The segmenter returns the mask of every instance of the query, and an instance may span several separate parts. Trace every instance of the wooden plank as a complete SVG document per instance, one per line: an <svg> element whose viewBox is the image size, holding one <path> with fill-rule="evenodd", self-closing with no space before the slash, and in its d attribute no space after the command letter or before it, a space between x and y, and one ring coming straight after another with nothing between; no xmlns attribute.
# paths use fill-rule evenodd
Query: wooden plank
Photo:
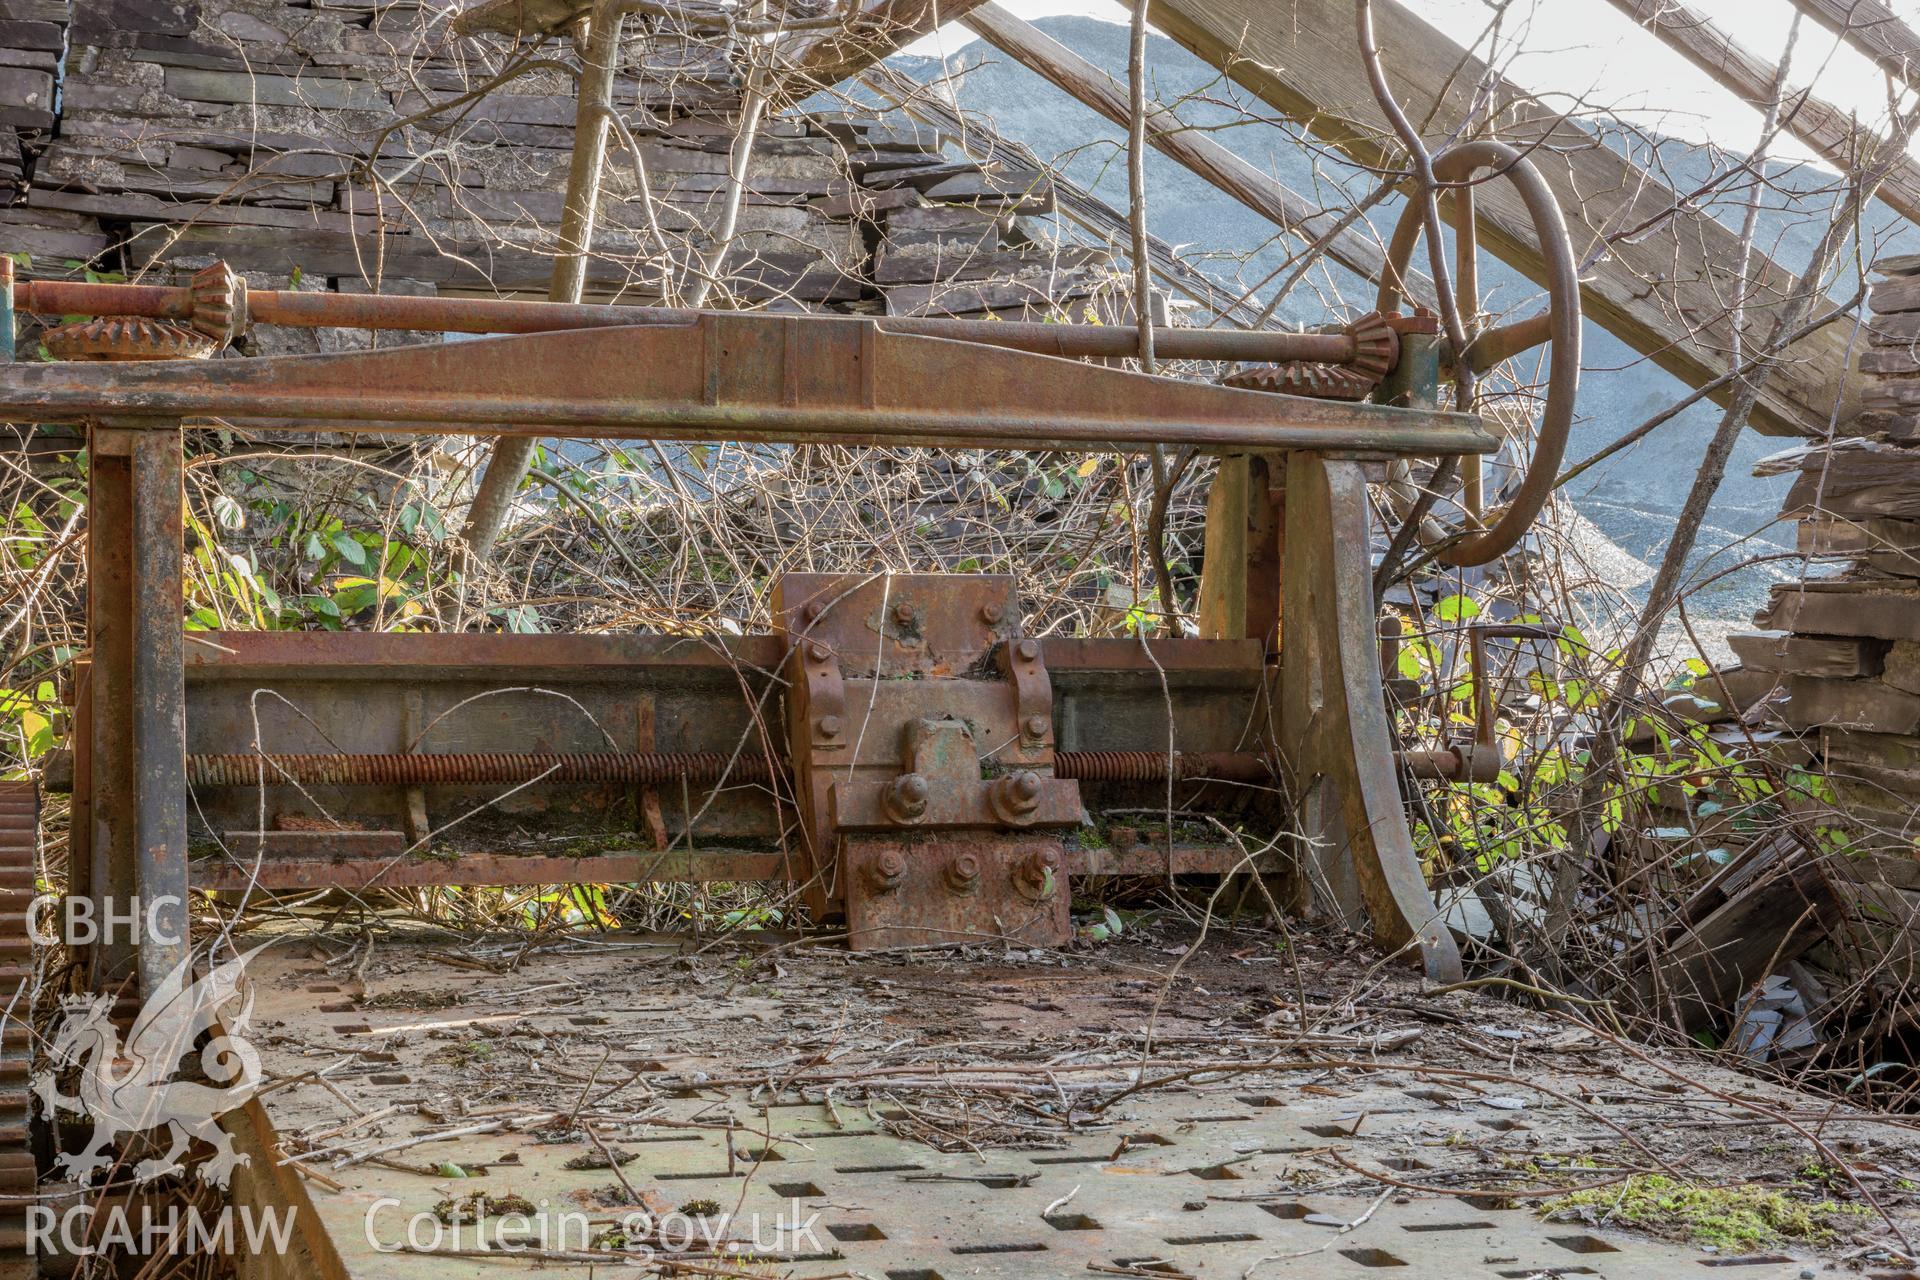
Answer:
<svg viewBox="0 0 1920 1280"><path fill-rule="evenodd" d="M962 119L936 96L910 89L905 92L895 92L896 77L886 76L883 69L862 78L862 84L875 90L911 119L955 140L963 151L979 161L1002 158L1021 167L1041 168L1039 158L1022 145L1002 138L985 118ZM1273 327L1273 320L1262 321L1257 311L1177 256L1171 246L1149 234L1148 253L1155 278L1181 294L1208 307L1214 315L1241 327ZM1051 187L1060 213L1109 245L1130 245L1130 227L1124 213L1056 174ZM947 213L960 213L935 206L889 215L888 226L905 216L913 226L934 225ZM893 299L889 297L889 314L898 314ZM977 217L981 210L966 210Z"/></svg>
<svg viewBox="0 0 1920 1280"><path fill-rule="evenodd" d="M1587 316L1692 386L1725 373L1731 337L1726 265L1738 260L1738 236L1711 216L1693 216L1605 244L1603 238L1659 218L1682 199L1659 179L1565 118L1563 108L1540 102L1494 72L1394 0L1374 0L1375 19L1389 76L1412 119L1431 121L1436 146L1464 120L1483 118L1489 107L1476 96L1484 82L1499 136L1530 151L1567 215L1577 261L1593 260L1582 279ZM1391 131L1374 101L1356 47L1352 5L1345 0L1297 0L1279 8L1260 0L1152 0L1150 17L1160 29L1259 98L1300 122L1315 136L1369 166L1398 164ZM1844 419L1858 403L1859 377L1849 366L1845 328L1831 326L1795 345L1773 374L1752 419L1756 429L1773 434L1824 433L1837 405ZM1481 244L1535 281L1541 279L1541 260L1524 209L1509 184L1495 181L1476 188ZM1764 328L1772 310L1793 287L1794 273L1758 255L1750 317Z"/></svg>
<svg viewBox="0 0 1920 1280"><path fill-rule="evenodd" d="M1818 728L1859 729L1881 734L1904 735L1920 734L1920 695L1904 692L1882 682L1867 680L1833 680L1795 675L1787 680L1790 696L1787 702L1778 708L1789 727L1802 731Z"/></svg>
<svg viewBox="0 0 1920 1280"><path fill-rule="evenodd" d="M1920 37L1881 0L1792 0L1799 10L1842 38L1849 45L1872 61L1882 71L1911 86L1920 85Z"/></svg>
<svg viewBox="0 0 1920 1280"><path fill-rule="evenodd" d="M1877 676L1881 670L1884 644L1864 638L1842 638L1790 635L1746 635L1730 635L1727 641L1744 668L1756 672L1789 672L1806 675L1840 678Z"/></svg>
<svg viewBox="0 0 1920 1280"><path fill-rule="evenodd" d="M1773 94L1774 67L1738 44L1701 13L1678 0L1610 0L1615 7L1731 92L1763 111ZM1811 88L1786 89L1779 116L1785 130L1834 164L1843 174L1858 166L1863 152L1871 153L1881 140L1873 132L1860 128L1854 116L1813 95ZM1878 194L1884 202L1910 220L1920 220L1920 167L1910 157L1895 164Z"/></svg>
<svg viewBox="0 0 1920 1280"><path fill-rule="evenodd" d="M1190 131L1174 112L1150 103L1146 120L1148 143L1221 191L1307 243L1334 221L1335 216L1202 133ZM1117 125L1126 127L1131 116L1127 86L991 0L964 17L963 23L997 49ZM1384 271L1384 251L1372 238L1348 229L1334 237L1328 255L1364 279L1378 282ZM1414 282L1416 299L1431 304L1431 283L1422 277Z"/></svg>
<svg viewBox="0 0 1920 1280"><path fill-rule="evenodd" d="M872 0L840 28L814 38L796 53L783 90L792 101L864 72L914 40L932 32L937 26L961 19L983 0Z"/></svg>
<svg viewBox="0 0 1920 1280"><path fill-rule="evenodd" d="M1771 603L1755 621L1770 629L1817 635L1870 637L1893 640L1920 639L1920 589L1890 581L1867 582L1813 580L1773 586Z"/></svg>

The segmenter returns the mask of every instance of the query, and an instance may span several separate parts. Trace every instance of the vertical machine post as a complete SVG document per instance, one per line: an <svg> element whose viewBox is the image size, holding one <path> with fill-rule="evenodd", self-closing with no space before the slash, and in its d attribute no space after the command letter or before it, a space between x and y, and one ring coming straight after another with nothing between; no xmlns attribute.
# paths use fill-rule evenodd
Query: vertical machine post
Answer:
<svg viewBox="0 0 1920 1280"><path fill-rule="evenodd" d="M142 998L150 995L187 954L187 872L181 434L178 423L108 423L97 424L90 436L89 501L89 631L92 653L89 672L92 857L90 884L102 936L93 956L94 985L111 986L137 974Z"/></svg>

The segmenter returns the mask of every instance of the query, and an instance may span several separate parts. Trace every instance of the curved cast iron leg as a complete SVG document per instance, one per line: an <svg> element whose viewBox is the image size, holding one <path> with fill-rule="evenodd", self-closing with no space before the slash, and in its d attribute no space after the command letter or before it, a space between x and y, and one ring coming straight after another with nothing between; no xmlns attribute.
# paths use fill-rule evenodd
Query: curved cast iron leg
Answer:
<svg viewBox="0 0 1920 1280"><path fill-rule="evenodd" d="M1323 865L1335 864L1344 848L1371 923L1375 945L1392 952L1417 942L1427 976L1435 982L1456 982L1463 976L1459 952L1426 885L1402 807L1379 662L1369 554L1366 481L1360 463L1295 452L1288 457L1281 652L1281 712L1293 779L1308 837Z"/></svg>

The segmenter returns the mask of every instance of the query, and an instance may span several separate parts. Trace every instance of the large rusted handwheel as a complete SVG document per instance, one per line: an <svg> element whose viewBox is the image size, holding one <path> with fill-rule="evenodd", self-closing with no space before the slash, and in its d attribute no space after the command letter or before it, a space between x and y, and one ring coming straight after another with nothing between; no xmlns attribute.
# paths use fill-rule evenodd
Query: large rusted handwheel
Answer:
<svg viewBox="0 0 1920 1280"><path fill-rule="evenodd" d="M1467 484L1464 504L1470 523L1465 535L1443 547L1437 558L1455 567L1485 564L1508 552L1532 525L1550 496L1571 428L1580 366L1580 307L1578 271L1564 219L1551 189L1528 158L1508 143L1480 139L1456 145L1433 157L1434 177L1452 187L1457 260L1456 293L1463 322L1471 326L1479 312L1473 187L1467 181L1485 170L1514 185L1526 206L1540 250L1549 303L1544 315L1470 334L1464 357L1477 375L1542 342L1551 342L1548 384L1529 466L1515 493L1489 527L1482 519L1477 483ZM1412 254L1423 236L1419 204L1410 200L1390 241L1377 309L1388 315L1400 308Z"/></svg>

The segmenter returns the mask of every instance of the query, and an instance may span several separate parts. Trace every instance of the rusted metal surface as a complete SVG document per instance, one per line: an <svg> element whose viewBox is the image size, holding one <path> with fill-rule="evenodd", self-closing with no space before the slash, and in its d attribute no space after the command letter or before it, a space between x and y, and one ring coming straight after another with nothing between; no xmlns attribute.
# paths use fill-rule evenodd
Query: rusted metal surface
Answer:
<svg viewBox="0 0 1920 1280"><path fill-rule="evenodd" d="M755 752L732 757L718 752L484 753L420 753L370 754L193 754L187 760L187 779L194 786L254 786L262 783L295 782L305 785L394 786L510 784L523 782L657 784L670 782L711 783L725 778L740 782L766 782L772 775L766 755Z"/></svg>
<svg viewBox="0 0 1920 1280"><path fill-rule="evenodd" d="M1358 464L1296 453L1287 462L1289 532L1285 552L1283 613L1289 619L1282 653L1281 730L1305 836L1339 905L1344 905L1341 881L1356 885L1377 945L1387 952L1416 951L1430 979L1455 982L1463 975L1458 951L1428 888L1402 809L1375 637L1366 480Z"/></svg>
<svg viewBox="0 0 1920 1280"><path fill-rule="evenodd" d="M1058 945L1071 936L1070 899L1065 853L1057 840L974 832L936 836L857 834L847 836L845 862L849 945L857 949L1011 940L1037 945Z"/></svg>
<svg viewBox="0 0 1920 1280"><path fill-rule="evenodd" d="M234 860L206 859L193 863L194 886L207 891L242 890L250 885L261 890L365 889L463 885L623 884L647 882L744 882L794 879L794 865L779 854L717 850L640 851L575 857L514 853L467 852L454 857L397 857L391 854L336 857L268 856L256 866L250 850L253 833L233 833Z"/></svg>
<svg viewBox="0 0 1920 1280"><path fill-rule="evenodd" d="M132 687L131 728L135 805L136 882L143 916L149 923L140 941L137 964L143 997L150 997L187 958L190 946L187 918L187 799L184 779L186 710L183 665L185 644L181 619L183 584L183 456L179 430L133 431L132 512Z"/></svg>
<svg viewBox="0 0 1920 1280"><path fill-rule="evenodd" d="M267 325L486 334L533 334L585 328L688 325L702 315L727 314L679 309L485 299L247 289L243 282L218 304L229 317L238 310L242 332L248 321ZM1122 329L1110 326L891 317L877 322L885 332L969 342L1065 358L1125 358L1135 354L1136 342ZM19 311L50 316L137 316L196 324L218 324L200 288L32 280L15 288ZM1156 350L1167 359L1258 362L1305 361L1345 364L1360 352L1351 334L1290 333L1285 331L1169 328L1156 335ZM863 321L813 315L808 323L849 325Z"/></svg>
<svg viewBox="0 0 1920 1280"><path fill-rule="evenodd" d="M26 1211L37 1183L35 1160L30 1138L31 1108L29 1089L33 1025L18 1002L0 1022L0 1280L30 1280L36 1273L35 1259L25 1249ZM37 795L31 782L0 782L0 990L25 992L32 981L32 940L28 927L28 905L37 891Z"/></svg>
<svg viewBox="0 0 1920 1280"><path fill-rule="evenodd" d="M973 344L901 335L867 321L821 323L810 317L702 312L692 324L571 331L361 352L261 359L131 364L16 363L0 383L0 415L17 420L74 421L108 413L231 420L266 430L362 424L393 432L447 434L480 428L491 434L1074 450L1089 446L1136 451L1158 442L1207 448L1294 449L1420 454L1489 452L1497 444L1476 416L1325 402L1180 381Z"/></svg>
<svg viewBox="0 0 1920 1280"><path fill-rule="evenodd" d="M1579 271L1558 202L1550 186L1523 152L1496 140L1482 139L1457 144L1434 157L1434 175L1443 182L1462 183L1483 169L1514 183L1532 220L1541 255L1550 301L1543 334L1551 344L1548 382L1528 468L1516 492L1490 528L1478 529L1441 552L1442 562L1457 566L1483 565L1507 553L1534 523L1553 489L1572 425L1580 366L1581 312ZM1411 201L1388 246L1389 273L1383 279L1376 308L1383 312L1397 311L1403 296L1400 285L1421 235L1421 224ZM1510 356L1541 340L1543 325L1537 317L1477 333L1471 344L1468 363L1479 369L1485 363L1475 357ZM1470 487L1468 517L1477 525L1481 516L1476 494ZM1470 199L1457 212L1471 227L1474 209ZM1467 309L1476 313L1480 302L1475 296ZM1465 285L1477 278L1468 272L1460 277Z"/></svg>
<svg viewBox="0 0 1920 1280"><path fill-rule="evenodd" d="M135 865L136 827L133 735L127 730L134 713L133 490L132 442L128 433L96 428L89 435L87 625L90 654L87 747L78 754L87 760L91 788L84 806L92 824L87 843L91 862L87 880L97 908L130 902L138 893ZM133 940L121 929L88 948L91 984L101 989L120 984L132 975L135 959Z"/></svg>

